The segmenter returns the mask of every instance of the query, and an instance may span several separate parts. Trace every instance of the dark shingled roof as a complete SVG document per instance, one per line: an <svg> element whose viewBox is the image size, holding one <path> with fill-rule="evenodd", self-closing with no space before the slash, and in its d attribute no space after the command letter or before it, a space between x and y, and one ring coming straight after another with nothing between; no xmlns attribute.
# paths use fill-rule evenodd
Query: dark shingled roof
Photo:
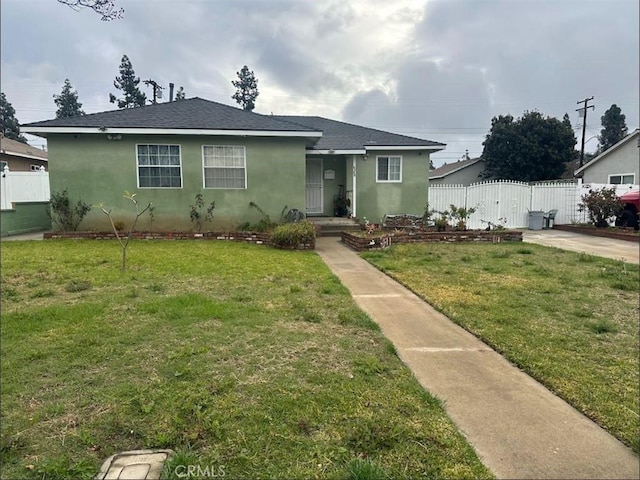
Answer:
<svg viewBox="0 0 640 480"><path fill-rule="evenodd" d="M185 129L208 130L230 130L288 132L321 132L322 136L317 140L307 139L308 148L315 150L363 150L367 147L413 147L429 149L443 149L445 144L387 132L314 116L261 115L230 106L196 97L190 99L72 117L30 123L22 126L27 134L31 130L37 134L39 128L64 127L69 128L98 128L116 129L120 128L181 130Z"/></svg>
<svg viewBox="0 0 640 480"><path fill-rule="evenodd" d="M280 131L312 132L314 129L279 120L272 116L262 115L246 111L219 103L195 97L190 99L163 103L134 108L90 114L81 116L36 122L23 125L23 127L85 127L170 129L227 130Z"/></svg>
<svg viewBox="0 0 640 480"><path fill-rule="evenodd" d="M274 118L322 131L323 135L313 146L313 150L362 150L366 147L395 146L406 146L444 149L445 144L392 133L333 120L316 116L300 116L276 115Z"/></svg>

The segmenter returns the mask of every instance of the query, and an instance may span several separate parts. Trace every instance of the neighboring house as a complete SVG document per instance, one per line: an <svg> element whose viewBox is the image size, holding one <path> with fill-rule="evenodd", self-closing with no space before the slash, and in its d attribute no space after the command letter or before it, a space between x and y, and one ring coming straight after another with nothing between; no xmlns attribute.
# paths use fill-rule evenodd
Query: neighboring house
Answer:
<svg viewBox="0 0 640 480"><path fill-rule="evenodd" d="M484 161L480 158L469 158L449 164L445 164L429 172L429 182L431 185L442 184L453 184L467 186L471 184L484 181L481 175L484 170Z"/></svg>
<svg viewBox="0 0 640 480"><path fill-rule="evenodd" d="M583 178L583 183L622 184L636 184L640 183L640 130L636 130L605 151L600 154L588 163L579 168L575 172L575 176Z"/></svg>
<svg viewBox="0 0 640 480"><path fill-rule="evenodd" d="M115 221L131 219L131 207L123 197L125 191L136 192L139 203L153 202L156 229L191 229L189 213L196 194L202 193L205 203L216 202L214 229L235 228L239 223L256 220L257 212L248 205L252 200L273 218L277 218L285 205L313 215L334 216L334 197L343 192L349 199L352 216L365 217L376 223L386 214L405 213L422 214L427 198L429 154L446 148L444 144L371 129L318 117L261 115L199 98L22 125L21 131L48 138L52 192L67 188L72 200L80 199L92 205L103 203L106 208L112 208ZM80 227L84 229L107 227L105 215L95 207Z"/></svg>
<svg viewBox="0 0 640 480"><path fill-rule="evenodd" d="M4 166L8 166L10 171L36 171L41 169L41 167L47 168L47 152L27 144L22 143L5 137L0 134L0 170L4 170Z"/></svg>

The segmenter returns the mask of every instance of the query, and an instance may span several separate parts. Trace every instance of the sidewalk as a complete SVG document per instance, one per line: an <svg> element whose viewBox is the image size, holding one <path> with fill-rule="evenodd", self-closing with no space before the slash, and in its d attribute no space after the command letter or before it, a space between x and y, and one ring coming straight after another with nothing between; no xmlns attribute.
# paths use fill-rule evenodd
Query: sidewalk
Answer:
<svg viewBox="0 0 640 480"><path fill-rule="evenodd" d="M620 442L530 377L519 370L482 342L438 312L411 292L373 267L333 237L324 237L317 240L316 251L334 273L351 292L358 305L381 326L383 333L395 346L399 355L424 387L442 400L449 415L476 450L482 461L500 479L623 479L640 477L638 457Z"/></svg>

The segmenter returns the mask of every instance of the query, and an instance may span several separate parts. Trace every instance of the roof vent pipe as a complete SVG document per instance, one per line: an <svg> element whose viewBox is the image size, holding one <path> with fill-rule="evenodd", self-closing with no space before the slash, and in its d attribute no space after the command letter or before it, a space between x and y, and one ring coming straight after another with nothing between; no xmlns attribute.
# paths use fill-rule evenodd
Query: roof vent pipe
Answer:
<svg viewBox="0 0 640 480"><path fill-rule="evenodd" d="M169 96L169 101L172 102L174 102L173 101L174 83L169 83L169 89L170 87Z"/></svg>

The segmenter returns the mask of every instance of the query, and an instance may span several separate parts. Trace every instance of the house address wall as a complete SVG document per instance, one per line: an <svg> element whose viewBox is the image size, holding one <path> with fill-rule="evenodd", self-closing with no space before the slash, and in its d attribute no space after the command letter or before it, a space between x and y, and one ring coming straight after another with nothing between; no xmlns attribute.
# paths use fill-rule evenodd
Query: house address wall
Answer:
<svg viewBox="0 0 640 480"><path fill-rule="evenodd" d="M48 139L50 166L51 192L58 192L67 187L71 200L80 199L95 206L82 223L81 230L106 230L110 228L106 217L97 206L102 203L111 210L114 220L128 223L133 217L132 202L122 197L125 191L138 194L136 198L143 207L150 201L155 206L153 229L191 230L192 224L188 213L197 193L202 193L207 206L214 199L216 203L215 218L213 224L205 224L205 230L231 229L246 221L255 222L262 217L255 209L249 207L249 202L254 202L276 220L285 204L290 208L305 209L305 147L303 138L282 138L124 135L120 141L108 140L106 134L80 135L51 135ZM182 188L175 189L163 188L137 189L136 145L140 143L181 145L182 173ZM203 189L202 145L241 145L246 147L247 189ZM140 229L148 227L146 215L140 221Z"/></svg>

